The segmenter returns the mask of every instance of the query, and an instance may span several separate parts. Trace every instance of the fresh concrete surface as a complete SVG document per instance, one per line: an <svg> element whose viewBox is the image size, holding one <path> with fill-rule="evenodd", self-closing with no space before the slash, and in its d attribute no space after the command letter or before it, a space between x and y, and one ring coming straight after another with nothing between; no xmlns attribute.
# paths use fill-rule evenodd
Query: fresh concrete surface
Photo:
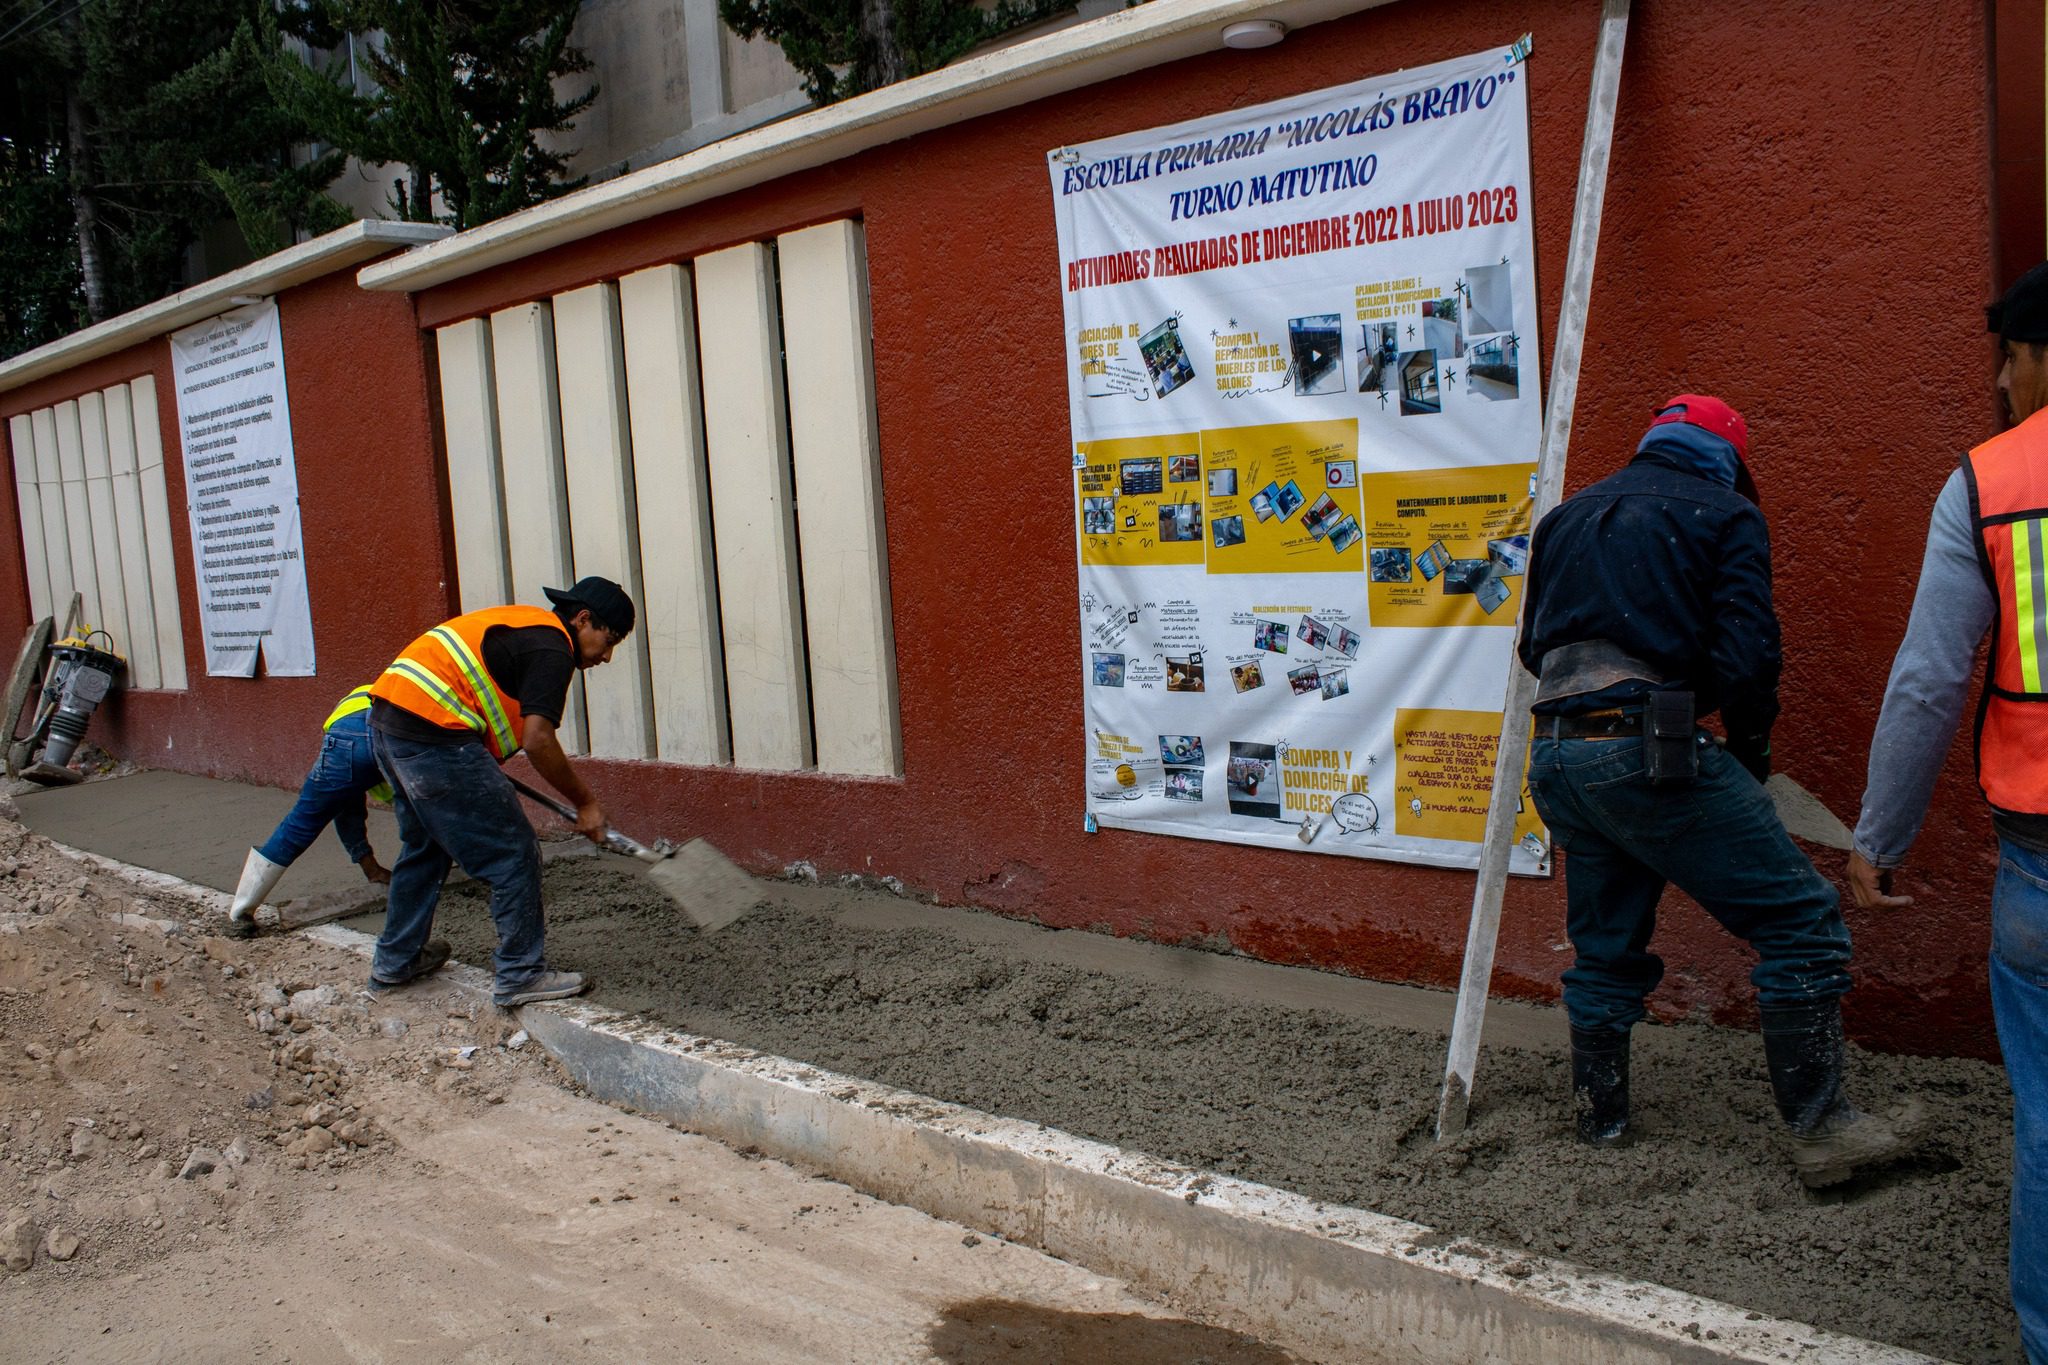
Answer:
<svg viewBox="0 0 2048 1365"><path fill-rule="evenodd" d="M230 894L235 889L248 849L264 840L294 803L297 793L176 773L151 771L17 796L24 825L61 844ZM382 901L382 889L367 882L329 830L287 871L272 898L271 904L372 904ZM373 805L369 813L369 838L374 851L387 866L396 858L399 842L392 814ZM309 747L308 764L317 755Z"/></svg>

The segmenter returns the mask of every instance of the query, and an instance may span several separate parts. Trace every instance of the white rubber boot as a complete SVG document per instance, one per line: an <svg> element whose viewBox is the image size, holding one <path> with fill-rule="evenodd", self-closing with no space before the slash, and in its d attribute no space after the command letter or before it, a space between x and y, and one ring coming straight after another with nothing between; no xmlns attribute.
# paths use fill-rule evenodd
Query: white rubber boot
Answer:
<svg viewBox="0 0 2048 1365"><path fill-rule="evenodd" d="M238 887L230 908L230 934L246 936L254 932L254 911L265 899L289 866L273 862L252 847L247 856Z"/></svg>

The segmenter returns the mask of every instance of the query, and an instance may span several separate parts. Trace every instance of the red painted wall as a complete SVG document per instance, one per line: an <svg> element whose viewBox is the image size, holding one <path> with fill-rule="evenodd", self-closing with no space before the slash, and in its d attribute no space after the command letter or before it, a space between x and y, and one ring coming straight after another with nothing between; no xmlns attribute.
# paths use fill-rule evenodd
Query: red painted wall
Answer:
<svg viewBox="0 0 2048 1365"><path fill-rule="evenodd" d="M1264 53L1219 52L939 131L436 289L417 300L425 327L827 218L858 212L867 224L892 591L899 656L905 777L900 782L593 761L587 772L621 827L678 836L704 833L756 869L808 858L824 872L888 873L933 896L1062 925L1230 945L1263 957L1439 986L1456 982L1471 875L1128 833L1082 833L1084 746L1062 324L1046 150L1498 46L1530 30L1535 219L1543 316L1556 316L1598 10L1515 0L1399 4L1304 31ZM1573 447L1574 488L1622 464L1658 398L1687 388L1719 392L1747 413L1775 536L1789 660L1779 764L1852 820L1884 678L1906 618L1933 496L1963 450L1996 430L1991 347L1977 310L1993 291L1989 37L1983 4L1894 0L1839 7L1747 0L1692 7L1652 0L1635 8ZM321 707L437 614L448 595L431 496L420 355L408 341L331 352L317 371L290 352L295 424L332 382L337 429L298 437L309 514L352 515L313 490L316 466L363 458L362 439L375 428L377 500L308 543L324 678L262 685L292 702L251 708L248 683L197 690L176 754L154 755L140 714L112 731L142 756L283 783L296 779ZM1851 917L1858 953L1850 1026L1864 1040L1900 1050L1992 1054L1984 974L1993 838L1959 745L1904 884L1921 903L1891 918ZM1659 1015L1750 1019L1749 952L1674 894L1658 944L1671 969L1654 1002ZM1508 896L1496 990L1551 1000L1564 964L1561 880L1516 882ZM385 572L380 535L419 557ZM384 346L403 357L404 383L377 371ZM287 341L323 353L287 311ZM974 336L982 361L960 364L961 337Z"/></svg>
<svg viewBox="0 0 2048 1365"><path fill-rule="evenodd" d="M452 563L437 447L438 415L429 383L431 342L416 329L410 299L359 291L352 267L278 295L319 676L312 678L224 678L205 675L169 341L161 338L0 395L0 420L149 373L156 377L189 685L184 691L116 691L94 718L88 739L144 765L296 787L317 748L318 725L343 693L374 676L421 628L452 611ZM17 505L10 495L4 514L7 553L0 555L0 638L15 639L28 622Z"/></svg>

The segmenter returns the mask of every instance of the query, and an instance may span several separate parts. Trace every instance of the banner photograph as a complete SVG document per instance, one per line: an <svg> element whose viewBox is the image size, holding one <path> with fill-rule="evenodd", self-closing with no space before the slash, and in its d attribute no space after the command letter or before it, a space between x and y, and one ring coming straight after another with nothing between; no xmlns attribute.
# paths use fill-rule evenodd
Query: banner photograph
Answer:
<svg viewBox="0 0 2048 1365"><path fill-rule="evenodd" d="M1074 470L1090 825L1464 868L1478 863L1526 564L1540 432L1526 87L1517 53L1506 48L1190 122L1059 149L1048 156L1061 257ZM1547 874L1549 841L1523 788L1512 871Z"/></svg>

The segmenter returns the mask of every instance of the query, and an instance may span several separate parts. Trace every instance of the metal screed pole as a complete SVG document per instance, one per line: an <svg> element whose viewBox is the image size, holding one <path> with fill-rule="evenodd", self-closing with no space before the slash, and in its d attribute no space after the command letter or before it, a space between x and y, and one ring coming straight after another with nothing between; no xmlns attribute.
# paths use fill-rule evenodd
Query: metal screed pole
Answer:
<svg viewBox="0 0 2048 1365"><path fill-rule="evenodd" d="M1592 78L1571 233L1531 520L1532 526L1560 500L1599 236L1629 13L1629 0L1605 0ZM1495 771L1446 1066L1436 1118L1439 1143L1459 1135L1466 1125L1521 791L1526 770L1536 679L1511 661Z"/></svg>

